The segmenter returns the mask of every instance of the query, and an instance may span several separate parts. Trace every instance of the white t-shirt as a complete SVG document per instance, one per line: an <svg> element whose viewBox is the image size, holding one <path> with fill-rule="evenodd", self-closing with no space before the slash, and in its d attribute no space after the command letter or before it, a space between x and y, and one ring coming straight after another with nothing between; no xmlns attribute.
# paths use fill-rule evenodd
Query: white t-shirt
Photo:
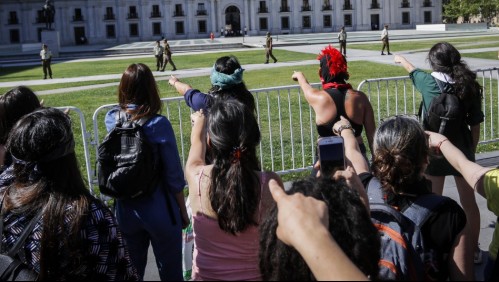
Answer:
<svg viewBox="0 0 499 282"><path fill-rule="evenodd" d="M52 56L52 55L51 51L47 49L48 50L42 49L40 52L40 56L42 60L46 60L51 58Z"/></svg>
<svg viewBox="0 0 499 282"><path fill-rule="evenodd" d="M161 46L157 46L157 44L154 48L154 54L155 56L162 55L164 51L164 48Z"/></svg>
<svg viewBox="0 0 499 282"><path fill-rule="evenodd" d="M384 28L381 35L381 39L386 38L384 37L388 38L388 30L385 28Z"/></svg>

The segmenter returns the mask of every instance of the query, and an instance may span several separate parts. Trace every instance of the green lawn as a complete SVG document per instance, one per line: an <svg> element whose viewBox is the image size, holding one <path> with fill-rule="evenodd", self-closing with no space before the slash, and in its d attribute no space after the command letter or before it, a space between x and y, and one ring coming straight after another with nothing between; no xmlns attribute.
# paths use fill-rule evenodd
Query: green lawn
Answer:
<svg viewBox="0 0 499 282"><path fill-rule="evenodd" d="M499 50L499 36L483 36L479 37L459 38L445 38L445 40L439 39L426 39L402 41L390 40L390 51L393 52L409 51L414 50L427 52L436 43L444 41L451 43L458 49L472 49L477 48L498 47ZM354 43L348 44L348 48L364 50L378 51L381 50L382 44L381 42L379 43L366 44L360 43Z"/></svg>
<svg viewBox="0 0 499 282"><path fill-rule="evenodd" d="M498 54L499 49L499 47L498 47L498 51L478 52L479 53L468 53L462 54L463 57L478 58L483 59L487 59L498 60L498 58L499 52Z"/></svg>
<svg viewBox="0 0 499 282"><path fill-rule="evenodd" d="M98 61L80 61L76 62L72 61L52 63L52 69L54 78L65 78L109 74L121 74L125 70L127 66L133 63L142 63L146 64L155 70L155 58L151 56L142 58L129 58ZM248 50L250 51L232 52L226 52L188 55L173 55L172 59L178 67L191 69L211 67L219 57L227 55L234 54L243 66L248 64L263 63L265 59L265 53L261 50ZM43 78L42 70L40 65L32 66L6 67L1 68L0 82L36 80ZM317 55L306 53L294 52L283 50L275 50L274 53L278 57L280 62L308 60L316 59Z"/></svg>
<svg viewBox="0 0 499 282"><path fill-rule="evenodd" d="M307 164L311 164L312 157L310 147L303 154L295 148L298 139L303 138L306 143L315 138L315 128L305 128L303 133L298 132L301 125L300 117L287 112L288 101L293 111L301 107L304 111L305 119L312 116L305 101L296 88L287 92L269 91L257 97L262 121L272 120L270 125L262 124L262 140L266 140L261 148L263 168L267 170L280 170L304 159ZM84 90L59 94L44 95L45 105L54 107L73 106L79 108L83 113L88 132L93 132L92 115L100 105L116 103L116 85L89 90ZM293 71L302 71L311 83L319 83L318 64L245 71L244 80L249 89L256 89L298 84L291 79ZM90 62L67 62L53 65L54 77L74 77L101 74L120 74L129 63L141 62L153 67L155 63L152 57ZM406 71L400 66L381 64L364 61L349 61L350 82L355 89L364 80L408 75ZM188 152L190 127L189 111L184 102L180 101L170 107L180 109L178 113L174 111L163 112L171 121L175 131L179 147ZM378 107L377 101L373 100L373 106L380 109L380 117L394 113L396 105L403 105L405 100L395 96L402 86L390 84L385 86L381 84L371 91L388 94ZM175 64L188 68L210 67L219 56L233 54L228 51L220 53L181 55L174 56ZM0 81L21 81L40 79L41 66L31 67L3 68ZM310 60L316 59L316 55L279 50L274 51L280 62ZM35 86L31 87L36 91L66 88L78 86L117 82L119 80L108 80L99 82L85 81L72 83ZM243 66L248 64L261 63L264 56L260 50L234 52ZM72 112L78 156L85 176L83 145L81 130L76 113ZM208 75L198 77L180 77L181 80L203 91L209 90L210 84ZM428 42L392 43L393 50L412 47L411 49L428 48L437 41L425 40ZM157 82L162 98L179 97L178 93L163 80ZM487 44L498 37L484 37L480 39L455 39L456 44ZM286 133L293 132L294 136L272 141L275 156L271 158L269 153L271 141L266 141L279 131ZM292 173L282 176L285 181L308 174L308 172ZM103 121L103 112L98 116L100 137L101 140L104 134ZM481 145L479 151L498 150L497 145L493 144ZM371 50L379 50L379 44L369 44L364 48ZM420 102L416 99L407 112L414 113L413 108ZM281 117L277 116L276 106L283 109ZM280 125L276 122L280 117L288 124ZM181 131L185 139L180 139ZM351 44L353 48L361 45ZM492 105L497 105L497 101L493 101ZM95 165L93 158L90 165ZM362 91L369 92L367 87ZM8 89L0 89L3 93ZM498 106L494 106L496 113ZM291 157L291 152L296 155ZM488 79L484 83L489 84ZM497 87L495 81L493 87Z"/></svg>

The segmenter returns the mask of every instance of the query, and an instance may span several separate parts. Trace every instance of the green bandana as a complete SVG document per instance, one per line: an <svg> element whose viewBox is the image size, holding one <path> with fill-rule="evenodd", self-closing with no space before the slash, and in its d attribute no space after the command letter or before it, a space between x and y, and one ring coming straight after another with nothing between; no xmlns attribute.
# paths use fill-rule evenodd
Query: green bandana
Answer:
<svg viewBox="0 0 499 282"><path fill-rule="evenodd" d="M240 68L236 69L233 74L230 75L226 74L216 71L215 67L214 65L211 74L211 81L212 85L219 86L221 90L222 89L226 89L228 87L242 83L242 78L244 69Z"/></svg>

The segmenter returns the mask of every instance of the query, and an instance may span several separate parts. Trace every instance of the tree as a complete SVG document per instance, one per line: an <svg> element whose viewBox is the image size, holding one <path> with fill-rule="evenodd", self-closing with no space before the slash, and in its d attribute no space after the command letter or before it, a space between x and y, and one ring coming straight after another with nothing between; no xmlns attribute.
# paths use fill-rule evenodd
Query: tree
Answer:
<svg viewBox="0 0 499 282"><path fill-rule="evenodd" d="M443 21L450 23L456 23L459 18L462 17L464 22L469 22L471 17L480 17L488 22L490 22L492 18L498 15L499 7L499 0L443 0Z"/></svg>
<svg viewBox="0 0 499 282"><path fill-rule="evenodd" d="M492 18L493 18L497 16L499 12L499 0L480 0L481 4L480 11L482 19L486 19L484 20L488 23L492 22Z"/></svg>

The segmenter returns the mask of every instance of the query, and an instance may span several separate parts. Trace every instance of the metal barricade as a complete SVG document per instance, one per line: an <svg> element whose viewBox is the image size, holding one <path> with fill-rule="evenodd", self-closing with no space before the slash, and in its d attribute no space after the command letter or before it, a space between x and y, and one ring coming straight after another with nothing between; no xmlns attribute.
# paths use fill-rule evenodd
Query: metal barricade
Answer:
<svg viewBox="0 0 499 282"><path fill-rule="evenodd" d="M251 90L255 98L258 119L262 137L257 153L259 157L262 170L268 170L283 174L310 170L314 161L315 147L317 136L313 111L304 98L298 85L257 89ZM166 116L172 125L176 138L181 161L185 165L190 147L190 136L191 130L190 115L192 111L185 103L183 97L161 98L164 105L162 114ZM93 139L90 143L93 148L94 156L86 156L88 174L91 179L88 183L93 191L97 183L96 164L96 157L99 144L103 139L106 133L104 122L106 112L118 104L107 104L96 109L92 117L93 127ZM321 84L313 84L314 88Z"/></svg>
<svg viewBox="0 0 499 282"><path fill-rule="evenodd" d="M304 98L298 85L252 89L255 99L258 119L262 136L258 151L262 170L270 170L282 175L285 174L310 170L314 160L317 135L314 112ZM416 90L408 76L371 79L362 81L357 89L367 94L374 109L377 123L386 117L399 114L417 115L421 102L421 94ZM480 144L499 141L499 89L498 85L499 75L499 68L476 70L480 83L484 87L482 108L485 115L485 120L481 127ZM96 109L92 117L93 127L92 134L86 131L85 123L81 111L73 107L60 107L70 108L79 114L85 154L85 161L90 188L94 191L94 186L97 182L96 167L97 149L100 141L104 138L106 131L104 124L104 114L117 104L107 104ZM182 97L162 98L164 105L163 113L170 121L175 133L181 161L185 164L189 151L191 127L190 120L191 109L187 107ZM320 83L314 83L312 87L321 87Z"/></svg>
<svg viewBox="0 0 499 282"><path fill-rule="evenodd" d="M89 148L91 144L91 133L87 131L87 128L84 116L80 109L73 106L68 106L64 107L56 107L63 111L69 110L67 115L70 115L71 119L74 120L73 115L77 114L79 120L78 124L73 123L73 131L80 129L82 137L82 142L75 140L75 149L78 150L81 146L83 147L85 164L90 191L93 194L95 194L93 190L91 185L93 178L91 167L91 156Z"/></svg>
<svg viewBox="0 0 499 282"><path fill-rule="evenodd" d="M412 115L418 115L422 97L420 93L416 90L408 75L407 76L395 77L371 79L365 80L360 83L357 89L365 93L369 98L375 112L375 117L378 124L384 118L389 116L401 114ZM499 69L497 68L475 70L479 81L483 88L482 110L485 115L485 119L481 126L480 144L490 143L499 141L499 110L499 89L498 85L499 77Z"/></svg>

